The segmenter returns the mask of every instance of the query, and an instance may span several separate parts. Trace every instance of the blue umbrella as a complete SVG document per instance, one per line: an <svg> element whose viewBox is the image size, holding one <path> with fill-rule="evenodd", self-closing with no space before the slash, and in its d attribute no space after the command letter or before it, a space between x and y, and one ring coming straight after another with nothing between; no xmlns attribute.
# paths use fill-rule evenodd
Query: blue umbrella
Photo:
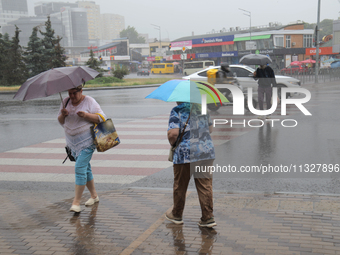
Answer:
<svg viewBox="0 0 340 255"><path fill-rule="evenodd" d="M331 63L331 68L340 68L340 61L336 61L334 62Z"/></svg>
<svg viewBox="0 0 340 255"><path fill-rule="evenodd" d="M201 103L201 95L206 93L207 97L207 103L215 103L219 102L222 106L222 102L229 102L221 92L212 85L206 82L198 82L187 80L171 80L163 84L145 98L154 99L158 99L167 102L180 102Z"/></svg>

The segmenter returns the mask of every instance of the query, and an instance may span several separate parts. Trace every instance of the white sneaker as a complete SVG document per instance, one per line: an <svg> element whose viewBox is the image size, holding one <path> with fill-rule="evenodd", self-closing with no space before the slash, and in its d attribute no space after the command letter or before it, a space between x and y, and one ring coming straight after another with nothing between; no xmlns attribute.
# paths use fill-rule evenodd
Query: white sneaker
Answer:
<svg viewBox="0 0 340 255"><path fill-rule="evenodd" d="M81 212L81 207L77 205L72 205L70 209L71 213L72 212L78 213Z"/></svg>
<svg viewBox="0 0 340 255"><path fill-rule="evenodd" d="M91 198L87 201L85 203L86 206L89 206L94 204L95 203L99 202L99 197L98 195L95 199Z"/></svg>

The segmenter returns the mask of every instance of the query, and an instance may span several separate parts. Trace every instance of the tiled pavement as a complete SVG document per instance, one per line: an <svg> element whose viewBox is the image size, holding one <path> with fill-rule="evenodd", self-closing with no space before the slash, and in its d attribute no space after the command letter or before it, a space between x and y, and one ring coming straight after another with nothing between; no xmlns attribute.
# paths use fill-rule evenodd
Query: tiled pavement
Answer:
<svg viewBox="0 0 340 255"><path fill-rule="evenodd" d="M16 196L1 193L0 222L0 255L15 254L77 254L81 255L100 254L144 254L236 254L240 255L251 254L283 254L340 254L340 199L335 196L319 196L296 194L275 194L271 195L257 194L232 194L216 191L214 195L214 213L218 225L213 229L204 229L197 226L200 215L198 199L195 191L189 191L184 216L184 225L175 225L165 220L164 213L172 207L172 191L164 189L136 189L115 190L100 194L100 202L92 207L84 207L79 216L68 211L72 200L68 199L55 203L49 203L48 199L38 200L24 193ZM84 195L83 202L87 199Z"/></svg>

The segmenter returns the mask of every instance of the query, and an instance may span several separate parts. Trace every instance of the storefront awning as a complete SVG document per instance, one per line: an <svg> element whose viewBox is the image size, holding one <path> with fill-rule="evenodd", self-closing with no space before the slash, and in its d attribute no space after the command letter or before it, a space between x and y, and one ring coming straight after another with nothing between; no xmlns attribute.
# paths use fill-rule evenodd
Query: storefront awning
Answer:
<svg viewBox="0 0 340 255"><path fill-rule="evenodd" d="M252 40L269 39L272 36L270 35L260 35L258 36L252 36L251 39ZM234 42L239 41L248 41L250 40L250 36L246 36L248 37L240 37L234 38Z"/></svg>

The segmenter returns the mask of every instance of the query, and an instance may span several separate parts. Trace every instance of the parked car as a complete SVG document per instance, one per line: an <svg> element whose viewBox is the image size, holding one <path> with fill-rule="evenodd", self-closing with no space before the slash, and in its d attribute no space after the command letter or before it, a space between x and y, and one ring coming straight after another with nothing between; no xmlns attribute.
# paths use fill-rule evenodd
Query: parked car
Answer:
<svg viewBox="0 0 340 255"><path fill-rule="evenodd" d="M137 76L140 75L148 75L148 77L150 73L148 69L139 69L137 72Z"/></svg>
<svg viewBox="0 0 340 255"><path fill-rule="evenodd" d="M287 75L298 74L303 74L308 72L308 67L303 65L289 65L289 66L280 70L280 73L283 74Z"/></svg>
<svg viewBox="0 0 340 255"><path fill-rule="evenodd" d="M244 65L230 65L230 69L233 76L237 79L239 84L242 86L245 93L247 92L247 87L252 87L254 92L253 98L257 99L256 98L255 94L257 94L258 87L258 83L253 77L254 69L248 66ZM300 80L287 76L275 75L276 80L278 88L278 95L281 99L281 92L280 88L285 87L290 87L297 88L301 86ZM202 80L207 82L207 70L214 68L220 69L220 66L213 66L197 72L188 76L183 77L183 79ZM223 84L216 84L215 86L223 93L221 90L223 90ZM287 94L287 97L292 97L294 94Z"/></svg>

